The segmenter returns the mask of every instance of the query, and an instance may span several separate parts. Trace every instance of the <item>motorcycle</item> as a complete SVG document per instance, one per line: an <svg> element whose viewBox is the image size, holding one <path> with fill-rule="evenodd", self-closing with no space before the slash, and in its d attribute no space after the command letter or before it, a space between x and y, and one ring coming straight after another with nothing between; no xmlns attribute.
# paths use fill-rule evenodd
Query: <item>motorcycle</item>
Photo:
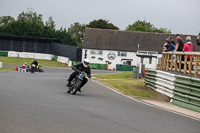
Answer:
<svg viewBox="0 0 200 133"><path fill-rule="evenodd" d="M43 72L44 74L44 71L42 67L43 66L37 66L34 64L32 64L30 69L28 70L32 73L37 72Z"/></svg>
<svg viewBox="0 0 200 133"><path fill-rule="evenodd" d="M66 92L70 93L74 94L73 95L77 93L77 91L80 91L80 88L84 78L87 78L87 74L84 72L82 72L78 71L79 75L78 73L75 78L71 81L70 87L68 87L68 91Z"/></svg>

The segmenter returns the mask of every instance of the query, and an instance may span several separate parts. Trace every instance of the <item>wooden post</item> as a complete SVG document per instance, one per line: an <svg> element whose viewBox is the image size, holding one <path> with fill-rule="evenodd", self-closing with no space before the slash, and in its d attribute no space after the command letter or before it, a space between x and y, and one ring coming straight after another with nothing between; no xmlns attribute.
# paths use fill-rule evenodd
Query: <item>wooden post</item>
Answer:
<svg viewBox="0 0 200 133"><path fill-rule="evenodd" d="M171 54L171 61L170 65L171 63L170 69L172 72L173 64L173 54Z"/></svg>
<svg viewBox="0 0 200 133"><path fill-rule="evenodd" d="M169 56L171 55L167 54L167 64L166 71L170 70L169 69Z"/></svg>
<svg viewBox="0 0 200 133"><path fill-rule="evenodd" d="M181 65L182 55L179 55L179 72L181 72Z"/></svg>
<svg viewBox="0 0 200 133"><path fill-rule="evenodd" d="M177 71L177 54L175 54L175 63L174 61L175 67L175 71Z"/></svg>
<svg viewBox="0 0 200 133"><path fill-rule="evenodd" d="M167 58L167 54L165 54L164 57L164 61L163 70L166 70L166 66Z"/></svg>
<svg viewBox="0 0 200 133"><path fill-rule="evenodd" d="M187 55L185 55L184 68L184 74L186 74L187 62Z"/></svg>
<svg viewBox="0 0 200 133"><path fill-rule="evenodd" d="M191 73L192 67L192 55L190 55L190 59L189 70L189 74L188 75L192 74Z"/></svg>
<svg viewBox="0 0 200 133"><path fill-rule="evenodd" d="M162 57L161 66L161 70L164 70L163 65L164 67L164 53L162 53Z"/></svg>
<svg viewBox="0 0 200 133"><path fill-rule="evenodd" d="M196 60L195 63L195 72L194 76L197 77L198 73L198 62L199 56L197 55L195 59Z"/></svg>

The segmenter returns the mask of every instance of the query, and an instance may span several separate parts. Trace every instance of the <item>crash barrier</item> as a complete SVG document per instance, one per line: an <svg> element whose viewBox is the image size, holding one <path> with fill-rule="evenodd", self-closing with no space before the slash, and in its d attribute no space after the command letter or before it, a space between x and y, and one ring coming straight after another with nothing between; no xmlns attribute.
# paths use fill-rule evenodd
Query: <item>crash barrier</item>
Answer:
<svg viewBox="0 0 200 133"><path fill-rule="evenodd" d="M3 66L3 63L1 61L0 63L0 68L4 67Z"/></svg>
<svg viewBox="0 0 200 133"><path fill-rule="evenodd" d="M200 79L194 78L183 76L178 75L174 77L176 77L175 84L174 92L174 97L173 97L171 102L176 105L177 105L193 110L200 112Z"/></svg>
<svg viewBox="0 0 200 133"><path fill-rule="evenodd" d="M163 52L162 55L162 61L161 70L166 71L176 71L184 73L185 75L187 74L189 75L194 74L194 77L197 77L198 74L200 74L200 72L198 72L198 68L200 65L199 59L200 55L200 52ZM192 58L193 57L195 58Z"/></svg>
<svg viewBox="0 0 200 133"><path fill-rule="evenodd" d="M137 78L138 76L138 69L135 67L133 67L133 78Z"/></svg>
<svg viewBox="0 0 200 133"><path fill-rule="evenodd" d="M0 56L8 56L8 52L6 51L0 51Z"/></svg>
<svg viewBox="0 0 200 133"><path fill-rule="evenodd" d="M158 70L154 70L146 69L145 80L145 86L153 89L158 92L163 94L171 98L170 102L173 104L192 110L200 112L200 79L188 77L186 76L177 75L162 71Z"/></svg>
<svg viewBox="0 0 200 133"><path fill-rule="evenodd" d="M59 56L54 55L52 59L52 60L57 61L58 57Z"/></svg>
<svg viewBox="0 0 200 133"><path fill-rule="evenodd" d="M136 68L136 66L126 65L116 64L116 71L133 71L133 68Z"/></svg>
<svg viewBox="0 0 200 133"><path fill-rule="evenodd" d="M68 64L69 62L69 58L60 56L58 56L57 59L57 61L63 63Z"/></svg>
<svg viewBox="0 0 200 133"><path fill-rule="evenodd" d="M16 67L16 71L21 72L28 72L28 70L27 69L19 68L21 67Z"/></svg>
<svg viewBox="0 0 200 133"><path fill-rule="evenodd" d="M9 51L8 53L8 57L11 57L24 58L38 59L45 60L52 60L53 56L54 55L48 54L35 53L21 52Z"/></svg>

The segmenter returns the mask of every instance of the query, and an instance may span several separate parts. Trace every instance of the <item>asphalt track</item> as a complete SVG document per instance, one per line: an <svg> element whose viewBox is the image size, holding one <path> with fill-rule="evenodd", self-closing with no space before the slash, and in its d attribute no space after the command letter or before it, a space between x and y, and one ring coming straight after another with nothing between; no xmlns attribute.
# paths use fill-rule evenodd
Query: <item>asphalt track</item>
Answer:
<svg viewBox="0 0 200 133"><path fill-rule="evenodd" d="M75 95L73 95L66 93L66 79L72 71L71 69L45 68L45 73L37 73L33 74L24 72L0 72L0 133L200 133L200 121L193 119L144 104L131 99L117 93L91 80L83 87L82 92ZM99 71L91 70L95 74L106 73L106 71Z"/></svg>

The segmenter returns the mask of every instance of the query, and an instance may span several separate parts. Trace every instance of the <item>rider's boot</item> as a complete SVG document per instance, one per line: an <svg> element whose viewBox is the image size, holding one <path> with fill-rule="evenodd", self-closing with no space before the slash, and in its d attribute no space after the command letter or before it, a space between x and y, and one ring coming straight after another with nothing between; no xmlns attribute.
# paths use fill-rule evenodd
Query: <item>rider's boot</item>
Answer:
<svg viewBox="0 0 200 133"><path fill-rule="evenodd" d="M78 90L80 92L82 92L80 87Z"/></svg>
<svg viewBox="0 0 200 133"><path fill-rule="evenodd" d="M69 80L66 86L66 87L70 87L71 82Z"/></svg>

